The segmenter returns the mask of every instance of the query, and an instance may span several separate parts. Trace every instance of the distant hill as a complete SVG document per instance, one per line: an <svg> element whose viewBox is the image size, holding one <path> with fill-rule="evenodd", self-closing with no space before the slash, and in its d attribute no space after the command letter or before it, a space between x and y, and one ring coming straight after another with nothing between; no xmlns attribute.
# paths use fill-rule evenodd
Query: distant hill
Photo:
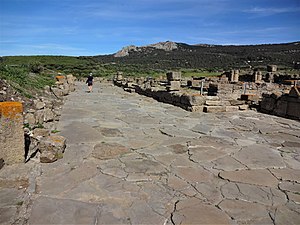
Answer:
<svg viewBox="0 0 300 225"><path fill-rule="evenodd" d="M150 69L163 69L186 68L204 68L214 70L219 69L264 67L268 64L275 64L285 68L293 68L294 63L300 61L300 42L285 43L279 44L247 45L216 45L202 44L192 45L167 41L145 46L138 47L133 45L125 47L121 50L114 54L98 56L91 57L96 61L102 63L109 63L137 65L141 65Z"/></svg>

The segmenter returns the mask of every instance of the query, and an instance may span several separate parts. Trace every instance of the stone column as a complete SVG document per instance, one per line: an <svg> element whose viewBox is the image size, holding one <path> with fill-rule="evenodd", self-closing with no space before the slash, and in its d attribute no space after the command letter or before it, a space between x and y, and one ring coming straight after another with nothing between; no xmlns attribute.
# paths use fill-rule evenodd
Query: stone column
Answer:
<svg viewBox="0 0 300 225"><path fill-rule="evenodd" d="M235 82L235 83L239 81L239 70L231 70L229 80L230 78L230 82Z"/></svg>
<svg viewBox="0 0 300 225"><path fill-rule="evenodd" d="M24 138L23 123L23 114L22 116L23 110L22 103L18 102L0 102L0 159L2 158L6 164L10 164L24 162L25 148Z"/></svg>

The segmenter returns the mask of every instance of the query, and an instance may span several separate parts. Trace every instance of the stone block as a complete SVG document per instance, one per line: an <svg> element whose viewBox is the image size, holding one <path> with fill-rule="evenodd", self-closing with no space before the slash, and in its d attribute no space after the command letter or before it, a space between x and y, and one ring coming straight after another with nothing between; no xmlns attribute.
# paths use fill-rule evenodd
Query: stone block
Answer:
<svg viewBox="0 0 300 225"><path fill-rule="evenodd" d="M267 65L267 72L276 72L277 70L277 65Z"/></svg>
<svg viewBox="0 0 300 225"><path fill-rule="evenodd" d="M25 115L24 122L26 124L30 124L28 125L32 126L36 124L36 120L34 114L30 113L28 113Z"/></svg>
<svg viewBox="0 0 300 225"><path fill-rule="evenodd" d="M205 105L212 106L222 106L222 104L223 106L222 101L216 101L206 100L205 103Z"/></svg>
<svg viewBox="0 0 300 225"><path fill-rule="evenodd" d="M40 158L40 162L45 163L50 163L55 161L63 157L63 154L66 147L66 138L65 138L62 136L56 135L52 135L54 136L49 136L41 140L38 147L40 152L41 152Z"/></svg>
<svg viewBox="0 0 300 225"><path fill-rule="evenodd" d="M75 77L71 74L67 75L66 76L66 77L68 84L74 84L75 82Z"/></svg>
<svg viewBox="0 0 300 225"><path fill-rule="evenodd" d="M287 110L286 112L287 116L295 118L300 119L300 102L288 102L287 106Z"/></svg>
<svg viewBox="0 0 300 225"><path fill-rule="evenodd" d="M242 94L241 96L241 100L248 101L258 101L259 100L259 96L255 94Z"/></svg>
<svg viewBox="0 0 300 225"><path fill-rule="evenodd" d="M234 100L229 100L229 101L232 106L236 106L245 104L245 101L244 101L233 99Z"/></svg>
<svg viewBox="0 0 300 225"><path fill-rule="evenodd" d="M276 100L273 98L268 97L264 97L260 104L261 105L261 109L264 110L269 111L273 111L275 107L276 103Z"/></svg>
<svg viewBox="0 0 300 225"><path fill-rule="evenodd" d="M169 72L165 75L167 75L167 80L170 81L180 81L181 79L181 72L177 72L171 71L173 72Z"/></svg>
<svg viewBox="0 0 300 225"><path fill-rule="evenodd" d="M170 91L179 91L181 87L181 85L180 81L170 81L169 86L167 86L167 90Z"/></svg>
<svg viewBox="0 0 300 225"><path fill-rule="evenodd" d="M0 102L0 143L0 159L2 158L6 164L10 164L23 162L25 153L24 149L25 149L24 137L23 124L23 108L22 103L18 102Z"/></svg>
<svg viewBox="0 0 300 225"><path fill-rule="evenodd" d="M239 110L239 106L226 106L226 112L230 112L237 111Z"/></svg>
<svg viewBox="0 0 300 225"><path fill-rule="evenodd" d="M288 101L287 103L287 101L279 100L278 100L275 107L274 112L277 115L281 116L285 116L287 112Z"/></svg>
<svg viewBox="0 0 300 225"><path fill-rule="evenodd" d="M248 110L249 106L246 104L242 105L237 106L239 107L239 110Z"/></svg>
<svg viewBox="0 0 300 225"><path fill-rule="evenodd" d="M203 111L209 113L224 112L226 112L226 107L224 106L204 106Z"/></svg>
<svg viewBox="0 0 300 225"><path fill-rule="evenodd" d="M62 84L66 83L67 80L65 76L57 76L55 77L57 82L56 83L58 84Z"/></svg>
<svg viewBox="0 0 300 225"><path fill-rule="evenodd" d="M205 97L204 97L199 94L200 95L181 95L180 101L183 105L192 106L197 106L204 105L205 101Z"/></svg>
<svg viewBox="0 0 300 225"><path fill-rule="evenodd" d="M190 106L186 107L186 110L193 112L203 112L204 106L202 105L192 105L194 106Z"/></svg>

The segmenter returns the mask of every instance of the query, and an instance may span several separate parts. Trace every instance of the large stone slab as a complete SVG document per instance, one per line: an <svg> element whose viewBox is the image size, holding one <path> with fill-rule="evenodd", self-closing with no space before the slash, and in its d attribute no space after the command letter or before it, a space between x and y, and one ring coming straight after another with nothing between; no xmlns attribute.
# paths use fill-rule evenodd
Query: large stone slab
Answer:
<svg viewBox="0 0 300 225"><path fill-rule="evenodd" d="M71 124L64 126L60 134L68 139L68 143L78 143L97 142L103 140L103 136L95 129L91 126L86 124L86 123L74 121Z"/></svg>
<svg viewBox="0 0 300 225"><path fill-rule="evenodd" d="M78 201L63 199L59 199L44 197L40 197L36 199L33 205L31 214L28 223L33 225L44 224L95 224L97 220L98 210L100 213L101 207L96 204L87 203Z"/></svg>
<svg viewBox="0 0 300 225"><path fill-rule="evenodd" d="M288 203L285 205L281 206L277 208L274 220L275 224L286 225L284 224L294 225L298 225L300 220L300 213L299 215L300 209L299 204Z"/></svg>
<svg viewBox="0 0 300 225"><path fill-rule="evenodd" d="M230 156L226 156L224 157L223 157L214 161L213 162L215 166L213 167L216 169L222 170L229 171L241 170L246 169L246 166L239 162L237 160Z"/></svg>
<svg viewBox="0 0 300 225"><path fill-rule="evenodd" d="M231 200L237 199L243 201L257 203L270 206L277 206L285 204L287 202L286 195L281 191L276 188L264 187L253 185L238 183L228 183L223 186L222 186L221 190L223 195L226 199L233 199Z"/></svg>
<svg viewBox="0 0 300 225"><path fill-rule="evenodd" d="M95 158L103 160L112 159L116 157L122 156L122 155L130 152L130 150L126 147L117 143L99 143L94 146L94 149L92 153L92 156Z"/></svg>
<svg viewBox="0 0 300 225"><path fill-rule="evenodd" d="M216 207L206 204L201 203L197 198L197 200L193 198L192 199L182 200L184 201L179 201L176 205L176 211L172 213L174 214L172 216L173 224L227 224L232 224L230 219L228 215L220 210Z"/></svg>
<svg viewBox="0 0 300 225"><path fill-rule="evenodd" d="M226 152L217 148L210 146L202 146L204 147L198 146L200 147L190 147L189 150L189 154L191 159L196 162L210 161L215 160L222 157L226 156L227 154Z"/></svg>
<svg viewBox="0 0 300 225"><path fill-rule="evenodd" d="M256 203L248 202L237 200L223 200L219 205L219 207L223 210L235 220L240 224L273 224L272 220L269 215L269 212L266 207L260 204Z"/></svg>
<svg viewBox="0 0 300 225"><path fill-rule="evenodd" d="M232 171L228 171L220 172L219 175L221 178L229 180L233 182L243 183L248 184L263 186L273 187L277 187L277 185L279 181L267 170L263 170L259 169L260 170L248 170Z"/></svg>
<svg viewBox="0 0 300 225"><path fill-rule="evenodd" d="M285 168L285 164L283 159L278 151L271 148L265 145L260 144L256 144L254 145L246 146L244 147L238 152L233 155L234 158L245 165L249 168L254 169L276 168Z"/></svg>
<svg viewBox="0 0 300 225"><path fill-rule="evenodd" d="M270 170L272 174L273 174L279 179L285 181L292 181L300 183L300 170L291 169L287 168L283 168L285 169L272 169Z"/></svg>

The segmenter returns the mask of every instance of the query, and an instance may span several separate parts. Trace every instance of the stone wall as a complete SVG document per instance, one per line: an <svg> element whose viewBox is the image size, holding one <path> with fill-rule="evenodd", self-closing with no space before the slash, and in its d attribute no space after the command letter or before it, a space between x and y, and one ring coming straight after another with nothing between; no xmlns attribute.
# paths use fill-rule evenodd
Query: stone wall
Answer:
<svg viewBox="0 0 300 225"><path fill-rule="evenodd" d="M75 78L71 75L66 76L57 76L55 85L51 87L45 87L43 93L40 93L31 100L27 100L26 104L22 104L21 102L0 102L0 161L6 164L20 163L28 160L33 156L39 157L38 153L42 153L42 162L52 162L61 157L64 150L65 139L57 134L56 125L60 117L60 113L63 102L63 96L68 95L70 92L75 90ZM63 143L60 150L56 151L58 147L54 148L50 148L49 140L53 140L59 140ZM49 136L54 137L54 139L49 137Z"/></svg>
<svg viewBox="0 0 300 225"><path fill-rule="evenodd" d="M260 108L261 112L279 116L294 119L300 120L300 86L296 87L294 86L288 94L275 93L269 94L263 94L263 98L260 104Z"/></svg>
<svg viewBox="0 0 300 225"><path fill-rule="evenodd" d="M177 73L167 73L168 81L160 80L151 80L149 81L145 80L141 83L139 78L136 82L129 80L125 78L119 79L117 75L113 81L115 85L124 88L125 91L131 92L135 92L139 94L154 98L158 101L174 105L182 108L189 111L214 112L227 112L231 111L244 110L248 109L248 105L245 105L245 101L238 101L232 98L220 99L219 96L213 96L201 95L199 91L190 90L191 92L188 91L188 88L183 89L180 84L184 82L179 81L181 76ZM232 88L230 85L230 91L232 95ZM171 82L177 82L174 84Z"/></svg>

